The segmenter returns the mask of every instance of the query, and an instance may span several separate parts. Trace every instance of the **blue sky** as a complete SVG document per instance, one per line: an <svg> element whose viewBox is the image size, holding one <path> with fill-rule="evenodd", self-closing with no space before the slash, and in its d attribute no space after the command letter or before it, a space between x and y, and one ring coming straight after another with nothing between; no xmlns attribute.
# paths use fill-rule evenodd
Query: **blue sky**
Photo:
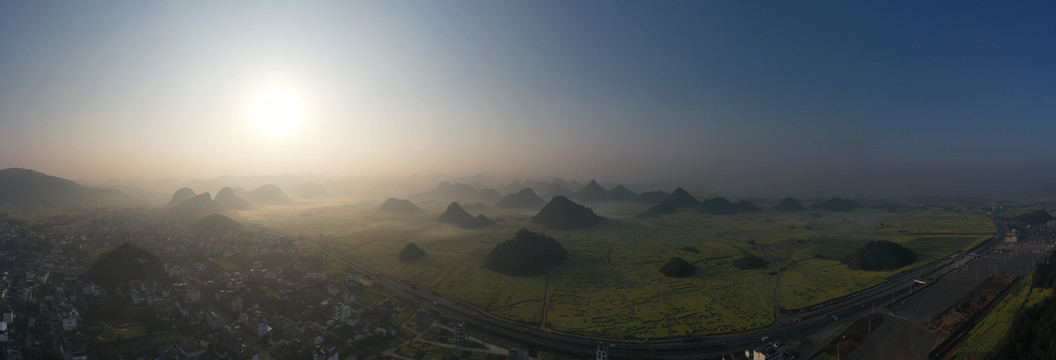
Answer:
<svg viewBox="0 0 1056 360"><path fill-rule="evenodd" d="M1056 111L1056 13L1050 3L935 2L751 2L747 1L641 2L534 1L530 2L224 2L182 1L178 2L10 2L0 5L0 167L27 167L75 179L239 175L294 171L325 175L518 173L625 182L655 180L713 185L719 192L737 195L981 195L1022 190L1054 183L1052 136ZM264 134L246 108L271 88L290 95L299 115L295 126L281 134Z"/></svg>

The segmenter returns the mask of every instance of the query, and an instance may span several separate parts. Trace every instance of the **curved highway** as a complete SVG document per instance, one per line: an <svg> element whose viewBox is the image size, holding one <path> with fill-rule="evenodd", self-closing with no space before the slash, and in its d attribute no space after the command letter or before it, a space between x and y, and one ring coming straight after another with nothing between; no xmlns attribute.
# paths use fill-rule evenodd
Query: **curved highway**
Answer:
<svg viewBox="0 0 1056 360"><path fill-rule="evenodd" d="M884 306L917 292L923 285L919 285L914 281L936 274L940 275L963 264L971 259L958 253L925 266L880 285L841 299L833 304L814 310L797 313L797 320L787 324L775 324L769 327L737 333L675 339L660 339L652 341L607 339L536 329L491 315L472 305L419 287L370 269L343 254L315 241L302 240L365 274L370 274L394 295L412 301L418 306L438 312L444 318L465 323L484 330L545 347L583 354L593 354L601 343L610 348L609 356L684 358L716 358L728 353L741 351L762 345L766 342L802 338L828 326L833 326L842 321L848 321L874 309L876 305ZM989 252L994 241L990 240L977 253Z"/></svg>

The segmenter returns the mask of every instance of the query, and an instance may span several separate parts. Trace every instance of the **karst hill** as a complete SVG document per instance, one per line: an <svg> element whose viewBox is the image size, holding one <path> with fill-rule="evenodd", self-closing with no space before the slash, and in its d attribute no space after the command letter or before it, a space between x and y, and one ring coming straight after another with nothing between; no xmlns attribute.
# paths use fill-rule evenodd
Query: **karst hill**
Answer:
<svg viewBox="0 0 1056 360"><path fill-rule="evenodd" d="M603 219L595 214L593 210L574 202L563 196L553 197L548 204L533 217L533 221L548 228L555 229L574 229L591 227L600 223Z"/></svg>

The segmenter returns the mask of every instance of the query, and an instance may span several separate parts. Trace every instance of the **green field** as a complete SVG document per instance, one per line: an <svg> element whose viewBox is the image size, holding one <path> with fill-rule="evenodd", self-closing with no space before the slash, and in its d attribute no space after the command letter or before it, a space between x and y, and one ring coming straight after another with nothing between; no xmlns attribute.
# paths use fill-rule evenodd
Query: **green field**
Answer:
<svg viewBox="0 0 1056 360"><path fill-rule="evenodd" d="M415 202L427 212L408 215L380 214L374 211L379 203L273 208L239 214L242 220L266 225L290 234L317 238L374 269L474 304L488 312L533 326L540 326L547 277L510 277L482 268L482 258L499 242L507 240L521 227L551 235L571 250L568 260L553 272L548 322L553 330L618 338L655 338L735 332L768 326L774 322L774 295L778 269L782 269L781 308L795 310L880 284L888 277L957 251L972 247L992 235L996 228L985 215L954 212L897 213L875 210L848 212L754 213L722 216L685 212L654 218L634 218L649 207L643 204L604 204L591 206L609 221L593 229L568 231L545 230L530 221L532 213L490 209L481 211L499 225L484 230L466 230L434 222L448 202ZM838 262L871 240L891 240L916 251L919 261L904 269L885 272L853 271ZM665 278L657 269L673 256L683 257L699 270L688 279ZM413 242L428 253L428 257L408 264L397 261L397 255L407 242ZM770 266L754 270L740 270L731 263L747 253L772 261ZM694 247L700 252L685 251L685 247Z"/></svg>
<svg viewBox="0 0 1056 360"><path fill-rule="evenodd" d="M1000 344L1007 337L1017 313L1023 309L1028 308L1053 295L1053 289L1042 289L1032 287L1033 273L1022 278L986 313L969 332L968 336L951 358L957 359L984 358L993 350L997 348Z"/></svg>

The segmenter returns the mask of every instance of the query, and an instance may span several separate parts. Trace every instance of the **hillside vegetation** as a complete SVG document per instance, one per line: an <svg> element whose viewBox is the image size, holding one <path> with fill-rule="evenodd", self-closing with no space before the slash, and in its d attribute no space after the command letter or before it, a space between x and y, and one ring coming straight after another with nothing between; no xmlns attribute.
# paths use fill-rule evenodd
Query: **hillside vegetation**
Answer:
<svg viewBox="0 0 1056 360"><path fill-rule="evenodd" d="M858 270L881 271L898 269L916 262L917 258L915 254L910 250L898 244L888 241L871 241L865 245L858 251L844 259L842 263L846 264L850 269Z"/></svg>
<svg viewBox="0 0 1056 360"><path fill-rule="evenodd" d="M552 237L535 233L525 229L520 229L512 239L497 244L484 259L484 267L503 274L514 276L527 276L544 274L554 267L560 264L567 256L567 250Z"/></svg>
<svg viewBox="0 0 1056 360"><path fill-rule="evenodd" d="M130 280L155 281L162 283L169 280L167 275L163 268L161 260L151 253L128 242L124 242L123 244L100 255L89 268L87 274L87 278L99 284L110 286L125 284Z"/></svg>

